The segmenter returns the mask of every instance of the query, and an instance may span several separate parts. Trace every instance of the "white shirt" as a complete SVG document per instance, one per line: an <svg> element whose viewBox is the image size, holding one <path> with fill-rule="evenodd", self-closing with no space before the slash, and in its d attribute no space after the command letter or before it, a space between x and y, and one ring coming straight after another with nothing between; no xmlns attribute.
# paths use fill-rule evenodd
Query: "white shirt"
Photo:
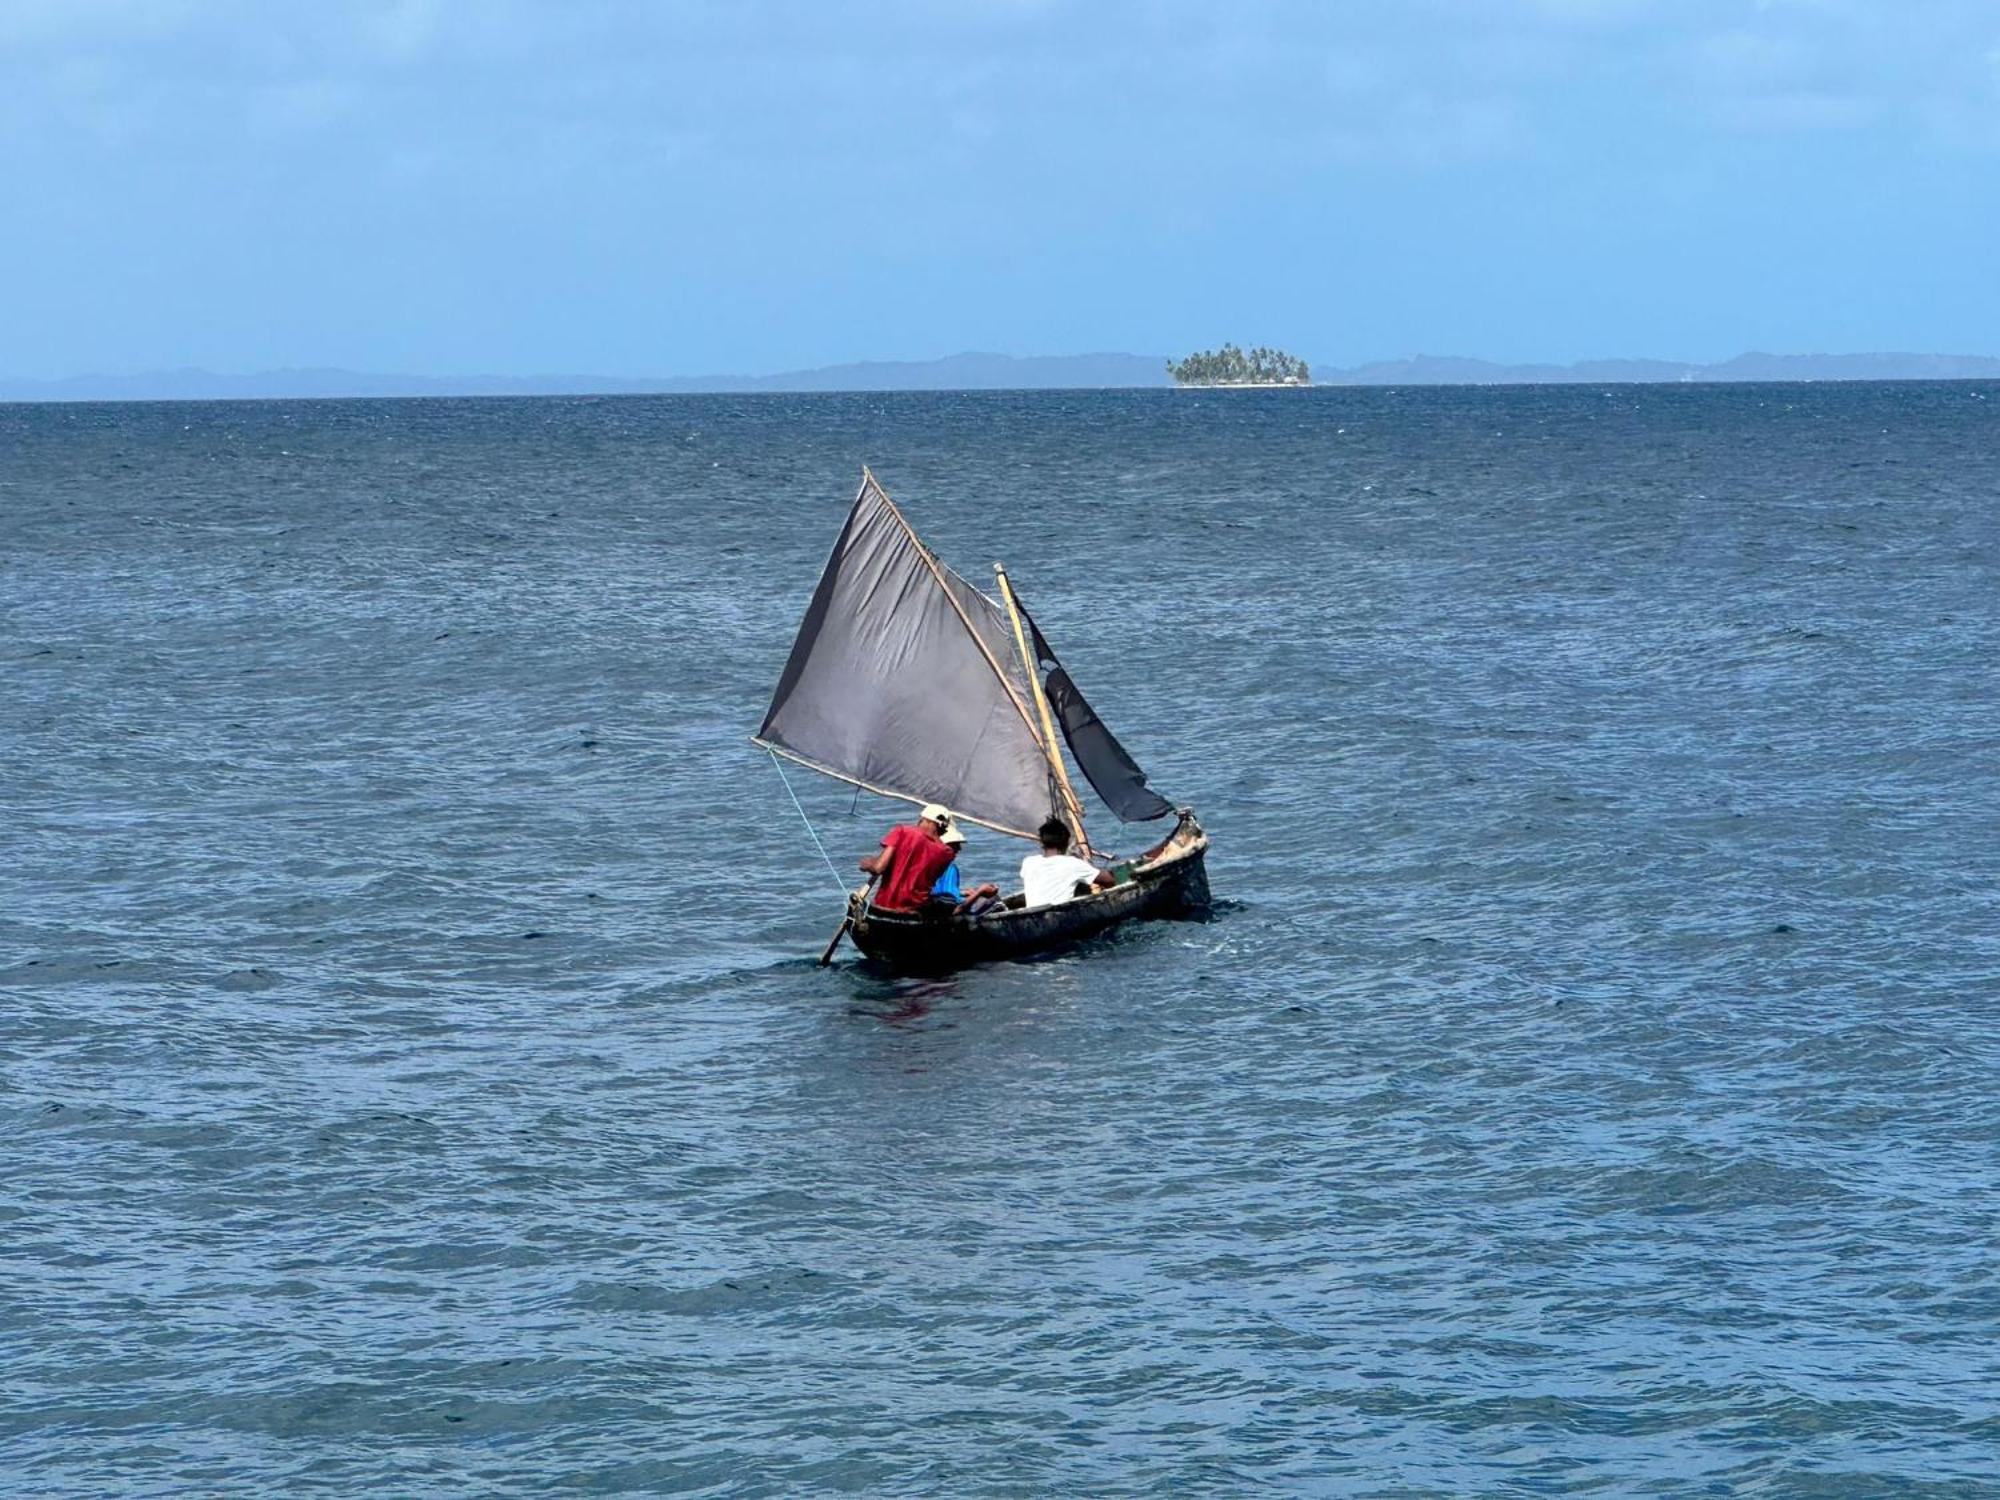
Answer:
<svg viewBox="0 0 2000 1500"><path fill-rule="evenodd" d="M1021 868L1025 905L1031 907L1058 903L1071 899L1077 881L1092 881L1098 872L1094 865L1072 855L1036 854L1023 859Z"/></svg>

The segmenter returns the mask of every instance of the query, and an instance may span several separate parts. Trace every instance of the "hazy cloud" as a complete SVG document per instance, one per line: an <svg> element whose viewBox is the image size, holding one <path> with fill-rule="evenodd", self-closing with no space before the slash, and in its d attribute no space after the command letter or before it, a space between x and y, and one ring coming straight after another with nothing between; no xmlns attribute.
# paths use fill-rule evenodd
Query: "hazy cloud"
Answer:
<svg viewBox="0 0 2000 1500"><path fill-rule="evenodd" d="M1768 218L1784 202L1799 225L1879 202L1948 236L1986 203L2000 135L2000 9L1982 0L1420 0L1357 6L1138 0L755 0L703 5L604 0L362 0L295 6L248 0L0 0L0 154L14 199L0 274L48 294L13 318L21 374L153 361L328 361L663 370L807 363L863 355L930 355L975 342L1020 350L1161 345L1198 310L1296 342L1306 300L1322 298L1320 356L1365 358L1429 343L1507 357L1736 353L1735 345L1640 349L1650 325L1627 305L1550 291L1550 307L1503 312L1491 284L1516 288L1566 262L1575 289L1699 223L1715 245L1796 232ZM1496 344L1503 327L1528 340L1587 315L1628 321L1612 348ZM1318 284L1369 277L1365 308ZM1852 257L1881 229L1843 231Z"/></svg>

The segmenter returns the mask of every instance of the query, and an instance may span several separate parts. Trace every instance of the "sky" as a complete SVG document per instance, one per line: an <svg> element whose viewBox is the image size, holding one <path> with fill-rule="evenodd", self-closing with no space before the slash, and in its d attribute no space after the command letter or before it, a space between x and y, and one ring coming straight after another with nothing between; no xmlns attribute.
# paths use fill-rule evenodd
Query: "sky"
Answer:
<svg viewBox="0 0 2000 1500"><path fill-rule="evenodd" d="M862 359L925 359L971 349L1017 354L1178 353L1234 338L1341 365L1421 353L1560 363L1599 356L1718 360L1743 352L2000 352L2000 0L632 0L0 0L0 375L37 379L195 367L232 372L319 366L404 374L660 376L773 372Z"/></svg>

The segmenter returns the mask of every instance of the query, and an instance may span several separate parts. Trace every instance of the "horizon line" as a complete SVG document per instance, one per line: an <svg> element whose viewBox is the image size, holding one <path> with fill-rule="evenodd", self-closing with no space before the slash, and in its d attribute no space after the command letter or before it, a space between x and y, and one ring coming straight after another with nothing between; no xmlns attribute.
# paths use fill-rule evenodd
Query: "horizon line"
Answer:
<svg viewBox="0 0 2000 1500"><path fill-rule="evenodd" d="M1038 356L965 351L931 359L854 361L758 375L627 376L595 374L396 374L324 365L287 366L237 374L188 365L119 375L98 373L49 378L0 377L0 404L124 403L186 401L387 399L505 399L568 396L603 396L886 393L896 392L1177 389L1164 356L1111 352ZM1314 365L1313 387L1362 387L1607 384L1702 384L2000 380L2000 358L1978 355L1895 352L1780 354L1752 351L1721 361L1702 362L1639 357L1603 357L1569 362L1505 362L1474 356L1416 354L1346 366Z"/></svg>

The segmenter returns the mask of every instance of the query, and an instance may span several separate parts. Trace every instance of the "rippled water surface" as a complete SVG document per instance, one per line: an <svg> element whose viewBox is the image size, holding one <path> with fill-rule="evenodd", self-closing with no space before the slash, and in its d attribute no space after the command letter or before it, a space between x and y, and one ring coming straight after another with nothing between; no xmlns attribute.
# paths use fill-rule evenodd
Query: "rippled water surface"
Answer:
<svg viewBox="0 0 2000 1500"><path fill-rule="evenodd" d="M1493 1494L2000 1495L2000 792L1995 783L2000 387L1960 385L858 396L0 408L0 1461L10 1493ZM813 962L840 902L772 767L747 744L865 460L945 556L974 576L1002 557L1082 685L1169 795L1197 805L1214 837L1215 919L1145 926L1068 957L922 982ZM802 775L794 784L845 870L896 810ZM975 833L968 871L997 877L1021 849Z"/></svg>

